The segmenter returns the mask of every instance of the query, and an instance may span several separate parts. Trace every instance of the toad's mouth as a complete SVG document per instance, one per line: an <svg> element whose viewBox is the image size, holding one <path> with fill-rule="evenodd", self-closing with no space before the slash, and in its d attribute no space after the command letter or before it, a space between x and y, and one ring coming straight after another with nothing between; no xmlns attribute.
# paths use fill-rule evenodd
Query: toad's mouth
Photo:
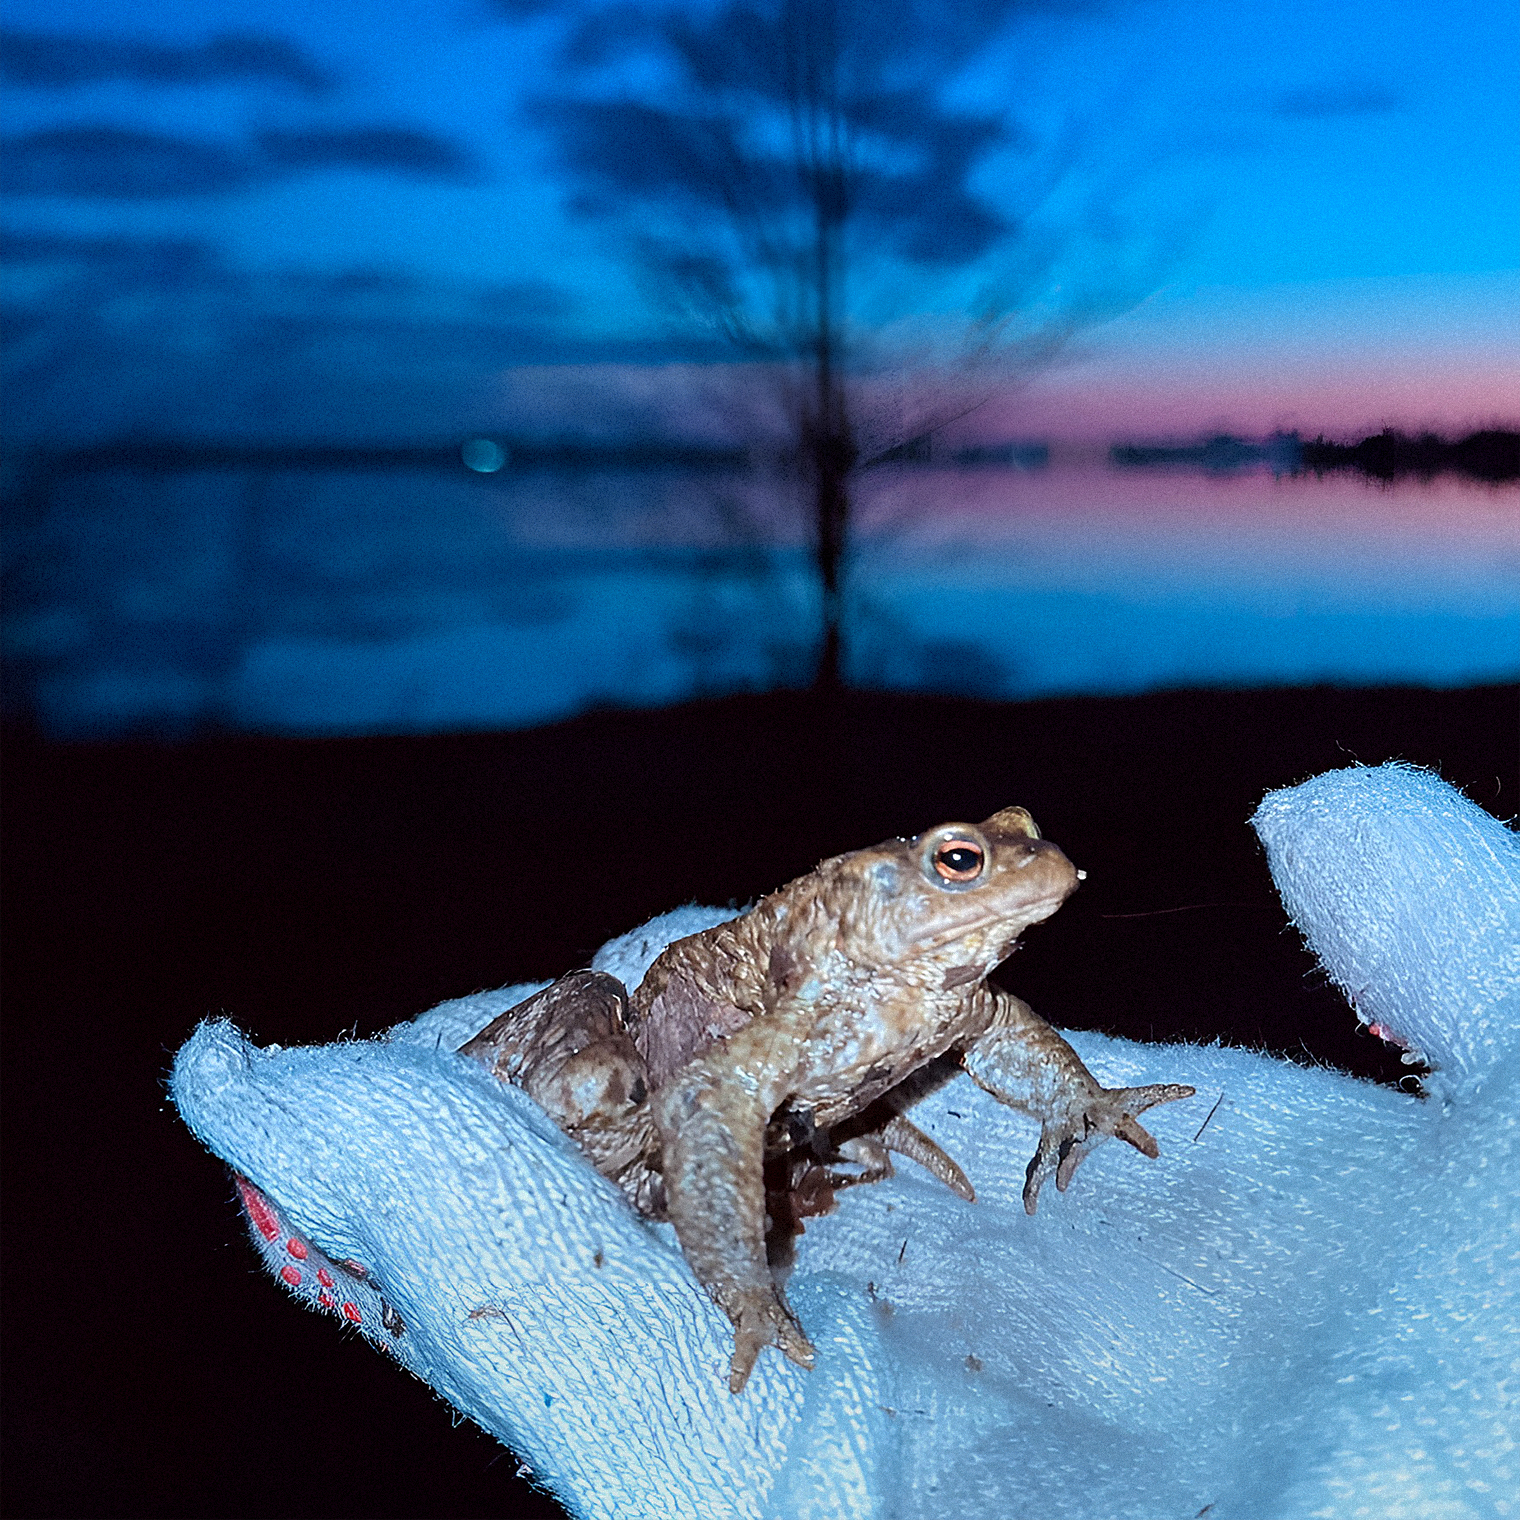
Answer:
<svg viewBox="0 0 1520 1520"><path fill-rule="evenodd" d="M925 952L936 951L984 929L1000 929L1006 934L1010 945L1024 929L1053 915L1067 899L1072 889L1068 887L1056 890L1044 897L1023 904L1014 912L986 912L956 920L941 927L931 936L917 942L919 949Z"/></svg>

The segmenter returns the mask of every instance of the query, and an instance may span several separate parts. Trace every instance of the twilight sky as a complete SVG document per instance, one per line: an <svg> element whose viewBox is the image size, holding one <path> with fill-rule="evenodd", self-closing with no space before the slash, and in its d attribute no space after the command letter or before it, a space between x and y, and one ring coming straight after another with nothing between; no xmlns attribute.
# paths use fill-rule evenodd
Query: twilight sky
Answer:
<svg viewBox="0 0 1520 1520"><path fill-rule="evenodd" d="M962 108L1007 107L1040 149L1071 143L1073 167L1035 216L1053 228L1095 199L1171 247L1153 293L1128 313L1085 332L1065 361L1005 404L1006 429L1093 437L1202 428L1454 426L1520 419L1520 159L1520 17L1510 0L1457 0L1437 8L1407 0L1286 0L1249 7L1209 0L1041 4L949 88ZM243 269L388 270L505 288L507 298L553 312L561 301L582 336L625 331L637 320L634 290L604 236L563 209L569 190L544 141L515 114L521 102L557 83L551 59L564 12L481 0L240 0L6 0L5 27L23 37L6 49L7 230L15 235L201 239ZM991 186L1026 184L1038 151Z"/></svg>

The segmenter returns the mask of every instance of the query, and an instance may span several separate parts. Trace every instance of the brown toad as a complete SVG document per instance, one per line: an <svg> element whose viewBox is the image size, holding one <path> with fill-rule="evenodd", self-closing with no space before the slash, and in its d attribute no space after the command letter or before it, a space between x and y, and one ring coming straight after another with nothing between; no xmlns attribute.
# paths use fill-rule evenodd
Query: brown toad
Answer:
<svg viewBox="0 0 1520 1520"><path fill-rule="evenodd" d="M772 1277L766 1254L766 1160L786 1153L858 1166L858 1175L827 1174L830 1187L889 1176L892 1151L917 1161L970 1202L974 1191L957 1164L898 1111L913 1099L907 1080L938 1057L955 1054L972 1078L996 1098L1041 1120L1042 1134L1025 1178L1024 1203L1030 1214L1048 1176L1064 1191L1080 1161L1103 1139L1115 1135L1154 1158L1157 1144L1133 1116L1156 1104L1192 1095L1194 1088L1174 1084L1102 1089L1067 1043L1022 1001L985 981L1025 928L1052 915L1083 877L1022 808L1006 808L976 827L956 823L833 858L761 900L741 917L668 945L630 996L616 978L590 970L573 973L496 1019L461 1049L530 1093L646 1216L670 1218L692 1271L735 1324L730 1388L741 1390L761 1348L772 1343L806 1368L815 1354Z"/></svg>

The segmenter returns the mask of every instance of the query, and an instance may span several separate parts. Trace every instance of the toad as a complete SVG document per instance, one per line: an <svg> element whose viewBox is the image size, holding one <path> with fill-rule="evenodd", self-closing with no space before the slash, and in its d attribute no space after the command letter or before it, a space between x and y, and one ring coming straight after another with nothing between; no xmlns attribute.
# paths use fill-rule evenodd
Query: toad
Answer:
<svg viewBox="0 0 1520 1520"><path fill-rule="evenodd" d="M503 1079L523 1087L647 1217L670 1219L691 1269L735 1326L729 1388L741 1391L761 1349L772 1344L805 1368L815 1353L773 1277L766 1251L766 1158L791 1156L843 1166L826 1174L829 1189L890 1176L892 1152L920 1164L970 1203L974 1190L957 1163L902 1114L916 1092L911 1078L942 1058L956 1059L978 1086L1041 1122L1041 1135L1022 1192L1031 1215L1047 1179L1064 1192L1085 1155L1112 1135L1154 1159L1158 1144L1134 1117L1153 1105L1191 1096L1193 1087L1171 1084L1107 1090L1099 1085L1067 1042L1023 1001L986 981L1026 928L1053 915L1084 877L1021 808L1010 806L977 826L955 823L829 859L730 921L668 945L632 993L604 972L576 971L496 1019L461 1048Z"/></svg>

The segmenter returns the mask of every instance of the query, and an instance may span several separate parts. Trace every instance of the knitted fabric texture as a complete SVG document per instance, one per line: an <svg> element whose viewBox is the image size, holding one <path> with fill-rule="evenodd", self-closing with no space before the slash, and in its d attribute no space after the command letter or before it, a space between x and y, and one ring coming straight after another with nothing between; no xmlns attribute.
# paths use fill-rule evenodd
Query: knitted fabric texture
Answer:
<svg viewBox="0 0 1520 1520"><path fill-rule="evenodd" d="M1520 855L1515 834L1430 774L1388 765L1334 772L1266 797L1254 820L1290 916L1366 1022L1440 1066L1424 1098L1236 1049L1139 1045L1088 1033L1068 1037L1106 1086L1186 1080L1199 1094L1146 1115L1162 1147L1157 1163L1107 1145L1030 1219L1019 1195L1036 1128L961 1078L930 1095L912 1117L962 1163L979 1196L968 1205L906 1161L891 1181L842 1193L837 1211L808 1223L786 1291L820 1353L811 1374L766 1351L741 1397L726 1391L731 1327L692 1279L669 1227L642 1222L523 1093L504 1086L454 1048L533 985L451 1001L377 1040L289 1050L255 1047L224 1021L205 1022L177 1055L171 1090L189 1127L238 1173L252 1238L276 1278L308 1305L354 1326L514 1450L573 1515L732 1517L1191 1517L1475 1517L1520 1515L1514 1375L1520 1304ZM662 945L729 915L686 908L607 945L595 963L635 985Z"/></svg>

